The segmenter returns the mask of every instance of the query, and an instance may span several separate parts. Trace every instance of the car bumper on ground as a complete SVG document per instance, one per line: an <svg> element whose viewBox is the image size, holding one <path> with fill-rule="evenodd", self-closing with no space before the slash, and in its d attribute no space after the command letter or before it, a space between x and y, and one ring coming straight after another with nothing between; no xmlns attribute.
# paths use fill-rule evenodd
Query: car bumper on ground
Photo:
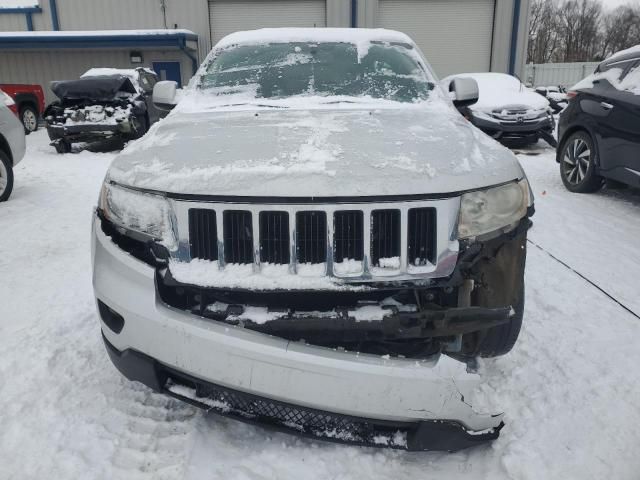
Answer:
<svg viewBox="0 0 640 480"><path fill-rule="evenodd" d="M293 342L199 317L170 307L162 303L157 294L155 269L120 249L102 231L97 217L93 225L93 284L97 300L104 305L101 325L108 351L114 363L126 377L216 412L249 421L257 421L293 432L330 440L420 450L458 450L496 438L502 425L502 415L477 413L471 405L473 393L480 380L477 374L468 372L465 364L444 356L420 361L361 354ZM122 321L120 326L105 318L104 312L111 312Z"/></svg>

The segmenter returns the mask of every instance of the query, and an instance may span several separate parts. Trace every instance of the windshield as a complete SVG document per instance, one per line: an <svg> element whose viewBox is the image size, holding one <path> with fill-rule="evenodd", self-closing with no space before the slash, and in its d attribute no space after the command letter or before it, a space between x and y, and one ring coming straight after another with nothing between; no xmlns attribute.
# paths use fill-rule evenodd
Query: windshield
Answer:
<svg viewBox="0 0 640 480"><path fill-rule="evenodd" d="M279 99L296 96L326 96L369 97L404 102L413 102L426 99L429 91L433 88L412 46L407 44L396 44L370 43L365 53L352 43L306 43L302 42L234 46L221 51L207 67L199 82L199 88L216 95L248 95L256 99Z"/></svg>

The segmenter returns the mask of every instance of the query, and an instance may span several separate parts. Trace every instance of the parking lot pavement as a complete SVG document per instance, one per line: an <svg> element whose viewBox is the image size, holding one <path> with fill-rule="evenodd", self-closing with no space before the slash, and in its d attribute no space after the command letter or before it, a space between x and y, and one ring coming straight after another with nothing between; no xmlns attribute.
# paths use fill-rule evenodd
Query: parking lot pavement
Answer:
<svg viewBox="0 0 640 480"><path fill-rule="evenodd" d="M89 220L104 173L114 154L88 153L56 156L43 130L28 137L28 154L16 170L16 186L11 200L0 207L0 478L150 478L234 478L447 479L637 478L640 462L632 446L639 442L640 354L640 321L615 301L638 313L640 306L635 285L640 274L640 193L632 191L605 191L592 195L575 195L564 191L550 148L531 149L519 155L536 195L536 213L530 237L540 248L530 244L526 276L527 299L523 332L514 350L505 357L482 362L481 369L486 379L480 397L504 408L507 423L499 439L490 446L454 454L422 454L331 445L279 434L209 415L124 380L111 365L103 349L91 289Z"/></svg>

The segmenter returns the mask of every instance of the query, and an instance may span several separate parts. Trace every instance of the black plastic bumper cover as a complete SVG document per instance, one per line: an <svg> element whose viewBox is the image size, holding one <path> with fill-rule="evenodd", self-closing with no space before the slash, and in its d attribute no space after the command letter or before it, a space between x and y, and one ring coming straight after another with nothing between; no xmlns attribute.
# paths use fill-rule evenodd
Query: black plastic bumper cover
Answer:
<svg viewBox="0 0 640 480"><path fill-rule="evenodd" d="M145 354L132 350L119 351L103 336L104 343L111 360L117 369L128 379L140 382L156 391L164 393L209 411L245 422L263 425L281 431L317 439L355 445L404 449L411 451L457 451L482 444L497 438L503 424L489 431L475 434L468 432L459 422L448 420L437 420L413 422L396 422L343 415L290 404L234 390L197 379L165 366ZM195 396L186 396L170 390L175 384L195 390Z"/></svg>

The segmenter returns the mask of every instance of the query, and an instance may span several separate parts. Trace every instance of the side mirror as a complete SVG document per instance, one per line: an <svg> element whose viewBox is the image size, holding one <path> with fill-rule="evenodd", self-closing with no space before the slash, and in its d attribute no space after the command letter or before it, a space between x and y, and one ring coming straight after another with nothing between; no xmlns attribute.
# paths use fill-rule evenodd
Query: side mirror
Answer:
<svg viewBox="0 0 640 480"><path fill-rule="evenodd" d="M460 108L469 106L477 102L479 97L479 91L477 83L473 78L454 78L450 84L449 90L455 94L455 98L453 98L454 107Z"/></svg>
<svg viewBox="0 0 640 480"><path fill-rule="evenodd" d="M177 82L173 81L160 81L155 84L153 91L152 100L157 109L163 110L170 110L174 108L177 103L176 94L177 86Z"/></svg>

